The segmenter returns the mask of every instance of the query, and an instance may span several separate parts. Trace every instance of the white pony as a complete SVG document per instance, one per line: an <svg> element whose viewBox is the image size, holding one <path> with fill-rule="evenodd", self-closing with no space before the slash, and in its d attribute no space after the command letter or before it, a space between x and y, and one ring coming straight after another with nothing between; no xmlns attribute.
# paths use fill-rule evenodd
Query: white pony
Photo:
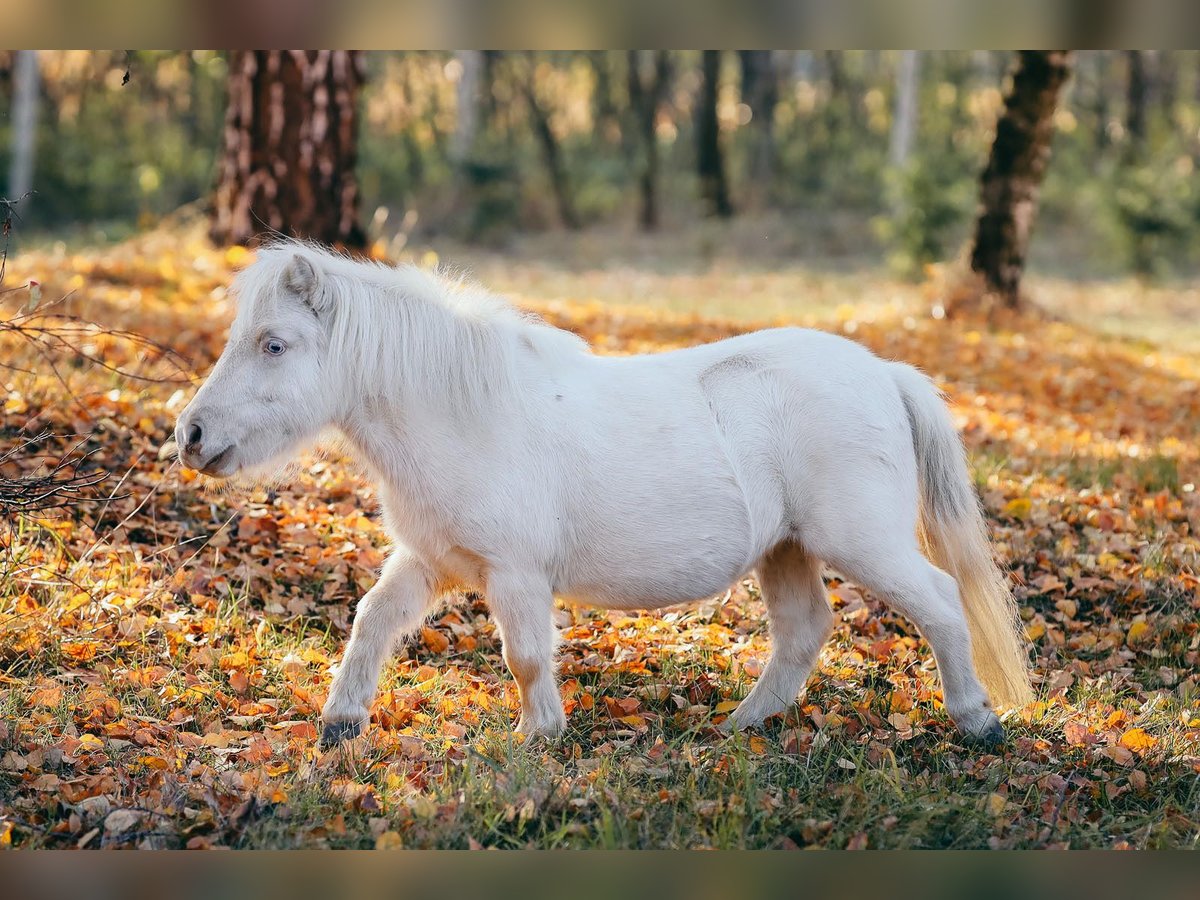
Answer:
<svg viewBox="0 0 1200 900"><path fill-rule="evenodd" d="M520 689L520 732L554 736L567 724L555 678L554 596L617 610L654 608L713 596L753 571L760 582L774 641L769 664L728 722L732 728L753 725L793 704L834 624L822 579L823 562L868 588L914 622L934 650L948 713L965 736L993 743L1004 737L990 701L1017 706L1030 698L1026 655L1014 603L991 552L958 437L939 392L924 375L835 335L795 328L765 330L685 350L626 357L594 356L581 339L517 311L498 298L416 269L356 261L308 244L286 241L265 248L235 282L240 306L226 347L207 380L177 421L176 437L183 463L216 477L269 472L332 425L377 483L393 548L376 585L363 598L323 713L323 744L358 734L367 720L382 666L398 639L415 631L441 594L458 587L484 593L502 638L504 658Z"/></svg>

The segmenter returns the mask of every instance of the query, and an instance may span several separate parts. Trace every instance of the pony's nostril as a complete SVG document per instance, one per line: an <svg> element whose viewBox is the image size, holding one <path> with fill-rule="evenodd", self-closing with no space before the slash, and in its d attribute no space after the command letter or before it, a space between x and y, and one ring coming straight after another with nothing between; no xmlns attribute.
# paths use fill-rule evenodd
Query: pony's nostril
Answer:
<svg viewBox="0 0 1200 900"><path fill-rule="evenodd" d="M187 442L188 446L192 446L199 445L202 437L202 428L197 424L191 424L187 430Z"/></svg>

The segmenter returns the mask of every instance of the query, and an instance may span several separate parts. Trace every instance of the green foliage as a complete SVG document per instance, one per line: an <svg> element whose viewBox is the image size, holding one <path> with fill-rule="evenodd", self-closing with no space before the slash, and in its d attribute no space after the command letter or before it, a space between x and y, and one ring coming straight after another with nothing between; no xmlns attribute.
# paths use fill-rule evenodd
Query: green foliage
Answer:
<svg viewBox="0 0 1200 900"><path fill-rule="evenodd" d="M937 160L917 159L900 170L890 171L887 182L889 195L892 199L893 213L875 219L878 234L890 249L889 264L904 277L916 278L921 276L926 266L943 259L953 251L952 241L960 235L974 205L973 184L957 176L952 168Z"/></svg>
<svg viewBox="0 0 1200 900"><path fill-rule="evenodd" d="M1172 144L1142 160L1133 160L1115 167L1109 176L1107 212L1111 218L1121 249L1133 271L1142 275L1165 274L1170 268L1170 259L1177 259L1196 236L1200 222L1200 197L1195 189L1194 159Z"/></svg>
<svg viewBox="0 0 1200 900"><path fill-rule="evenodd" d="M87 53L74 51L56 54L42 53L43 99L37 138L35 172L36 202L27 204L23 214L28 228L48 228L70 223L116 223L118 233L149 222L210 191L223 111L225 64L220 56L210 53L135 52L128 61L123 53ZM11 144L11 93L0 89L0 172L7 171ZM130 83L120 83L128 67Z"/></svg>
<svg viewBox="0 0 1200 900"><path fill-rule="evenodd" d="M887 52L778 53L778 98L769 123L743 103L735 54L724 56L718 114L734 206L739 212L778 211L784 222L826 222L827 239L814 248L874 256L871 234L882 240L894 267L910 276L957 251L975 208L977 185L1000 109L1007 54L929 51L921 55L917 145L904 172L891 172L886 161L895 103L895 56ZM558 227L559 217L525 95L531 77L567 170L572 205L584 225L634 222L645 149L630 120L624 54L548 53L489 55L479 113L480 134L465 166L451 158L457 119L457 62L450 52L371 53L361 101L359 171L363 218L381 235L398 226L492 242L511 233ZM35 172L37 199L25 209L24 233L80 226L121 236L211 192L222 133L226 67L221 53L46 51L40 54L43 83ZM1194 98L1194 59L1172 60L1176 101L1170 110L1156 100L1147 109L1147 133L1139 146L1123 131L1125 71L1121 55L1081 55L1073 87L1057 117L1053 154L1042 193L1030 266L1078 276L1109 277L1131 270L1148 275L1184 274L1199 263L1200 195L1195 185L1200 104ZM692 220L699 209L693 117L698 81L696 53L673 53L673 74L657 119L658 202L665 231ZM11 57L0 51L0 174L7 170L11 149Z"/></svg>

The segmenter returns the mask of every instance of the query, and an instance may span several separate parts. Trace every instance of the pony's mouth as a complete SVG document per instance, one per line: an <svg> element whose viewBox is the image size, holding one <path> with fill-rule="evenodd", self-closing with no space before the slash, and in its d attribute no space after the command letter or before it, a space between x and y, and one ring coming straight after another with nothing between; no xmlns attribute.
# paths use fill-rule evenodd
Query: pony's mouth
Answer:
<svg viewBox="0 0 1200 900"><path fill-rule="evenodd" d="M204 465L198 468L198 471L208 476L222 478L228 476L229 472L222 471L222 467L229 459L234 449L234 445L231 444L204 463Z"/></svg>

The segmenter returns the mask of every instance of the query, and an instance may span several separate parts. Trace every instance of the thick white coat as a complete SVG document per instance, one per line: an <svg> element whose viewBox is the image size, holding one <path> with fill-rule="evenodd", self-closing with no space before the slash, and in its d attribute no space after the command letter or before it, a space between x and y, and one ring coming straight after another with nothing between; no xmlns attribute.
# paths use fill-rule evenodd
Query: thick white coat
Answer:
<svg viewBox="0 0 1200 900"><path fill-rule="evenodd" d="M492 295L421 271L359 262L307 245L287 241L265 249L238 280L240 306L225 352L179 420L176 436L185 462L219 477L269 472L330 426L339 430L378 486L394 549L378 584L363 600L324 715L328 740L355 733L367 717L381 665L397 639L417 627L438 595L456 586L486 594L522 695L522 730L554 734L566 724L553 675L552 597L612 608L653 608L713 596L754 570L762 583L775 645L769 666L730 722L751 725L791 705L833 624L821 577L822 560L874 590L915 621L935 649L950 714L968 735L995 737L999 728L972 660L1002 702L1023 702L1029 689L1010 596L993 563L959 443L939 394L923 375L838 336L797 328L772 329L669 353L621 357L594 356L580 339L522 314ZM948 574L919 553L918 530L928 553Z"/></svg>

